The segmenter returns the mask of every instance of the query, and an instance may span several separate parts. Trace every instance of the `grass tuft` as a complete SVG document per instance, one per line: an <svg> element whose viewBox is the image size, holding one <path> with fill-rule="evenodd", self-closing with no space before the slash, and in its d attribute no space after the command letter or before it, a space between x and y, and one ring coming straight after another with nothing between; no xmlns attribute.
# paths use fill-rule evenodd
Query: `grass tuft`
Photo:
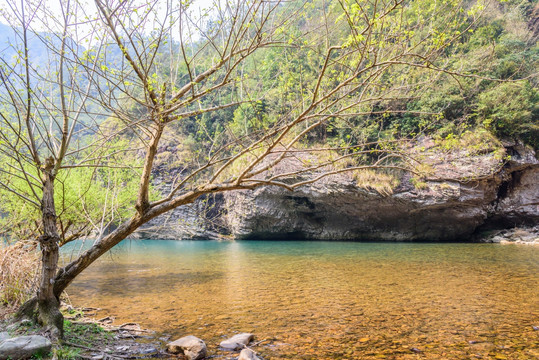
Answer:
<svg viewBox="0 0 539 360"><path fill-rule="evenodd" d="M398 186L400 182L398 176L388 171L379 171L368 169L363 170L353 171L353 176L357 183L357 186L369 190L373 190L384 196L388 196L393 194L394 189Z"/></svg>
<svg viewBox="0 0 539 360"><path fill-rule="evenodd" d="M37 249L37 243L29 241L19 241L12 245L0 247L0 302L13 307L20 305L30 298L36 290L38 283L38 278L40 267L40 262L39 253Z"/></svg>

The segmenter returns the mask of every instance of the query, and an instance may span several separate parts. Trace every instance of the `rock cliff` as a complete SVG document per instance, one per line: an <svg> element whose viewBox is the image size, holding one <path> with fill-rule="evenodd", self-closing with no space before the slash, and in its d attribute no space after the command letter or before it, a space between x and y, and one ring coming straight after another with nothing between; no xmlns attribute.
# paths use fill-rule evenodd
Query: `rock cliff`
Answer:
<svg viewBox="0 0 539 360"><path fill-rule="evenodd" d="M291 192L281 188L268 187L255 190L230 192L202 202L190 210L179 209L152 224L157 229L154 233L142 232L140 237L182 239L189 238L210 239L225 235L237 239L292 239L337 240L424 241L446 241L470 239L473 235L486 230L510 228L521 225L535 225L539 223L539 164L533 152L518 144L506 144L506 153L511 156L503 159L494 152L471 155L462 151L451 151L444 154L428 152L423 153L424 160L432 166L433 175L425 177L419 185L409 174L403 174L399 185L389 194L383 195L372 189L359 186L353 176L346 173L330 177ZM201 211L208 203L212 204L210 221L200 218ZM287 164L293 168L296 164Z"/></svg>

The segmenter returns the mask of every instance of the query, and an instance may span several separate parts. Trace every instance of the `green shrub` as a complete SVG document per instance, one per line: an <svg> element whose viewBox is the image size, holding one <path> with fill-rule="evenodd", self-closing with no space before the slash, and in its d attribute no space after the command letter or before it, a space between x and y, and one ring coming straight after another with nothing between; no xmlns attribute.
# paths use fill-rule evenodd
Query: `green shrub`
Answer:
<svg viewBox="0 0 539 360"><path fill-rule="evenodd" d="M477 119L482 125L491 130L497 135L501 137L519 138L527 142L535 148L539 148L539 92L535 89L527 81L523 84L511 83L502 83L478 95L477 110Z"/></svg>

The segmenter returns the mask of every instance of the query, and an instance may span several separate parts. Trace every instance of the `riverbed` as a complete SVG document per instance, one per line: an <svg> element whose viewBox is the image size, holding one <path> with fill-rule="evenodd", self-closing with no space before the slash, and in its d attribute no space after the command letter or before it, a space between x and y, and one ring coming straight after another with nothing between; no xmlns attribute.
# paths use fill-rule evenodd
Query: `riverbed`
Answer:
<svg viewBox="0 0 539 360"><path fill-rule="evenodd" d="M539 248L512 245L449 243L377 243L269 241L238 241L234 242L133 240L123 242L85 271L67 290L73 305L98 307L116 318L116 323L134 322L174 337L194 335L205 340L211 353L218 354L217 345L224 337L240 332L253 332L258 340L267 340L258 348L263 359L456 359L469 358L524 359L539 358L539 253Z"/></svg>

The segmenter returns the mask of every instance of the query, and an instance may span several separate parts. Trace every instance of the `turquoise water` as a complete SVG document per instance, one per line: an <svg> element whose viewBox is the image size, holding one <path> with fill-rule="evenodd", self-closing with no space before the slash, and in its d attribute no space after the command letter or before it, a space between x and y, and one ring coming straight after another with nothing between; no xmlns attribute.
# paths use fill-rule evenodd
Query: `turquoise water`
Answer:
<svg viewBox="0 0 539 360"><path fill-rule="evenodd" d="M488 358L528 359L539 357L539 332L532 328L539 325L539 247L481 244L445 244L258 241L225 242L207 241L144 241L123 242L84 272L67 290L74 305L101 307L104 314L115 315L117 323L136 321L145 327L170 334L174 337L192 334L206 340L212 353L221 355L216 346L222 338L240 331L254 332L259 340L267 340L258 349L264 358L336 359L378 358L399 359L413 358L452 359L481 357Z"/></svg>

